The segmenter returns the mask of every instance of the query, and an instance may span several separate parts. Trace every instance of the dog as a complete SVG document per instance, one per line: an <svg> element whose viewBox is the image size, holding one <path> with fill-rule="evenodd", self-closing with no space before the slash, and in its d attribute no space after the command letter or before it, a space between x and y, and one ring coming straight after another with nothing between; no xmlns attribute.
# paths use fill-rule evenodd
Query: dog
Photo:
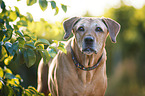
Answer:
<svg viewBox="0 0 145 96"><path fill-rule="evenodd" d="M73 37L67 41L65 48L66 48L67 52L66 54L61 51L59 51L50 64L46 65L42 62L39 64L38 71L38 87L37 91L45 93L47 96L49 92L54 96L104 96L107 86L106 65L106 55L105 44L107 36L110 35L110 37L113 43L116 43L116 37L118 34L120 30L120 24L113 20L109 18L105 18L85 17L73 17L71 18L66 20L63 24L65 32L64 39L70 38L69 37L71 33L73 33Z"/></svg>

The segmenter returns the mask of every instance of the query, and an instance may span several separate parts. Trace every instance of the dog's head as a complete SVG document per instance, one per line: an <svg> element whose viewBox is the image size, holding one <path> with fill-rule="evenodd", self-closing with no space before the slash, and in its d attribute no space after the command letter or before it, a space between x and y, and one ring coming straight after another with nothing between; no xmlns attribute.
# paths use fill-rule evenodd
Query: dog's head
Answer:
<svg viewBox="0 0 145 96"><path fill-rule="evenodd" d="M64 39L67 39L70 35L73 29L73 33L75 36L76 41L78 46L80 50L81 51L85 54L90 55L94 53L96 53L104 47L106 39L108 35L109 34L112 41L113 42L115 43L116 41L116 37L120 30L120 24L113 20L108 18L94 18L84 17L82 18L78 17L74 17L69 19L65 21L64 21L63 25L64 25L65 34Z"/></svg>

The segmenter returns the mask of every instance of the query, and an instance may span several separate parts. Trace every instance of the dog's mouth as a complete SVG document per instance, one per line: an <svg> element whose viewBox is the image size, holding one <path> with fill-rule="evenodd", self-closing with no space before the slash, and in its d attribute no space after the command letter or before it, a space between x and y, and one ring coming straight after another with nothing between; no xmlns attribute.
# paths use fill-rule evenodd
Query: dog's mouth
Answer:
<svg viewBox="0 0 145 96"><path fill-rule="evenodd" d="M90 47L86 47L88 48L85 48L81 51L84 53L89 55L94 53L97 54L97 51Z"/></svg>

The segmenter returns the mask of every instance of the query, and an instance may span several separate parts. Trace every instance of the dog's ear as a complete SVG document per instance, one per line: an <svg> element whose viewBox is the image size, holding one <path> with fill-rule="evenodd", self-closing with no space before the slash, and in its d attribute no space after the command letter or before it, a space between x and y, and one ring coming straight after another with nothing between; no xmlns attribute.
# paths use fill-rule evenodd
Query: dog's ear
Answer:
<svg viewBox="0 0 145 96"><path fill-rule="evenodd" d="M120 24L113 20L109 18L102 18L103 21L107 27L112 41L114 43L116 43L116 38L120 30Z"/></svg>
<svg viewBox="0 0 145 96"><path fill-rule="evenodd" d="M80 18L81 17L73 17L64 21L63 25L65 32L64 39L67 39L70 35L72 31L72 29L74 25Z"/></svg>

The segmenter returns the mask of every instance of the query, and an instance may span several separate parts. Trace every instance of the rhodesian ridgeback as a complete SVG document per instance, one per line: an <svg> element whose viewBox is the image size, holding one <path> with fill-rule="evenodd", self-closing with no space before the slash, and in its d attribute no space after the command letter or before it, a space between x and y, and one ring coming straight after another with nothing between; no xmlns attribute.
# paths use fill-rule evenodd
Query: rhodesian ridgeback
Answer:
<svg viewBox="0 0 145 96"><path fill-rule="evenodd" d="M64 39L66 39L70 36L71 32L72 32L74 36L70 39L67 42L65 47L67 51L67 55L61 51L58 52L58 53L52 61L51 64L46 65L41 62L39 65L38 70L38 90L39 92L43 92L47 95L49 91L53 96L104 96L107 86L106 65L106 57L105 44L107 36L110 35L111 40L115 43L116 41L116 37L118 34L120 30L120 24L113 20L108 18L100 18L80 17L74 17L64 21L63 26L64 26L65 34Z"/></svg>

